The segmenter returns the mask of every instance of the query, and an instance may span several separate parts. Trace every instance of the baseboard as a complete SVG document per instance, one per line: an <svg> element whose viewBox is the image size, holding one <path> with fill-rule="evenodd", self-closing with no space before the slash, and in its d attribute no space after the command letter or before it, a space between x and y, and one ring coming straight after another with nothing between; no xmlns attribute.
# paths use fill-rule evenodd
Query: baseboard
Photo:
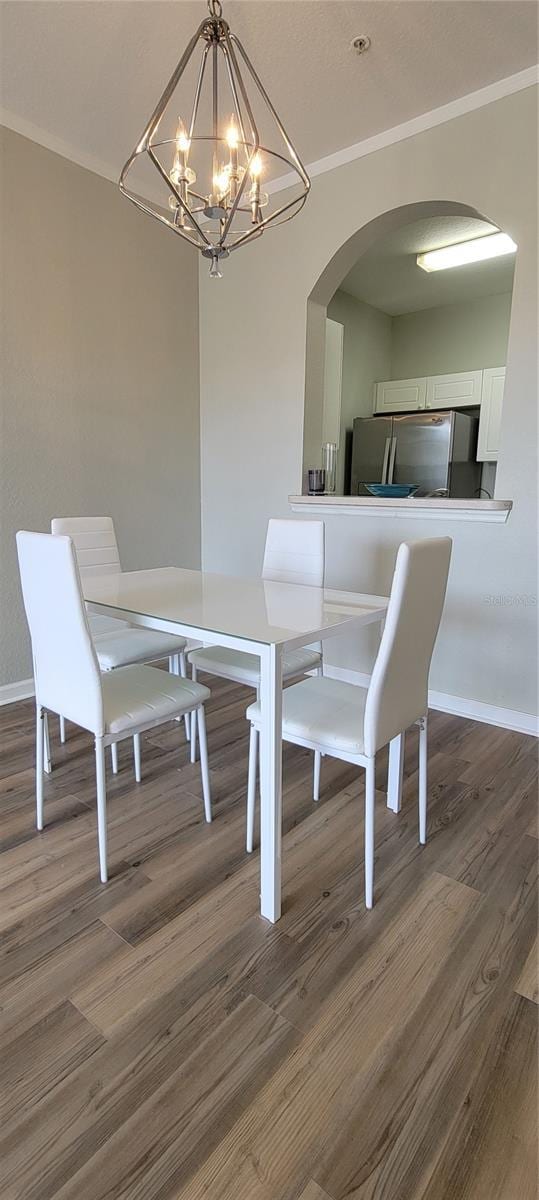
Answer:
<svg viewBox="0 0 539 1200"><path fill-rule="evenodd" d="M538 737L539 733L538 717L533 714L526 713L519 710L512 710L488 704L483 702L434 691L429 691L429 706L435 710L452 714L518 732Z"/></svg>
<svg viewBox="0 0 539 1200"><path fill-rule="evenodd" d="M34 682L33 678L29 678L0 686L0 706L16 702L30 697L34 695Z"/></svg>
<svg viewBox="0 0 539 1200"><path fill-rule="evenodd" d="M429 708L461 717L534 736L539 736L538 718L534 715L517 710L512 710L492 705L476 700L429 690ZM371 679L367 673L325 664L324 674L360 686L367 687Z"/></svg>

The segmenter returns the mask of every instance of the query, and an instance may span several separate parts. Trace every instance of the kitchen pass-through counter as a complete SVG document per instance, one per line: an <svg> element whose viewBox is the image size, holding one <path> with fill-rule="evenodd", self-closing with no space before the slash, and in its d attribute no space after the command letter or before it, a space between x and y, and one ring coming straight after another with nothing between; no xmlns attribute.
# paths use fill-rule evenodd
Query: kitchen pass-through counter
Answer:
<svg viewBox="0 0 539 1200"><path fill-rule="evenodd" d="M435 497L412 497L404 499L392 499L358 496L327 495L292 495L288 498L293 512L316 515L344 515L409 519L455 520L506 523L514 503L510 500L459 499Z"/></svg>

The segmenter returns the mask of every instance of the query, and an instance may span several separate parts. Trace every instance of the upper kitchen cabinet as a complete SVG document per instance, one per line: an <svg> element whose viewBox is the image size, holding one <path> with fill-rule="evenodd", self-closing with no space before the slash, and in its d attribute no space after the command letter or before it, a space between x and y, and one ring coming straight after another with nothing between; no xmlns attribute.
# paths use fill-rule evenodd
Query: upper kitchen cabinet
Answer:
<svg viewBox="0 0 539 1200"><path fill-rule="evenodd" d="M486 368L482 373L482 389L477 454L478 461L496 461L499 455L502 411L505 380L505 367Z"/></svg>
<svg viewBox="0 0 539 1200"><path fill-rule="evenodd" d="M481 370L446 374L413 379L382 382L375 384L374 414L427 410L454 409L466 407L479 408L480 414L477 455L478 461L496 461L499 453L502 408L505 378L505 366Z"/></svg>
<svg viewBox="0 0 539 1200"><path fill-rule="evenodd" d="M375 385L375 396L374 413L404 411L411 412L426 409L460 408L458 407L480 406L482 393L482 370L438 375L425 378L415 378L380 382Z"/></svg>
<svg viewBox="0 0 539 1200"><path fill-rule="evenodd" d="M427 378L413 378L404 380L391 380L375 384L374 395L374 413L387 413L399 411L406 411L410 412L426 408L427 384Z"/></svg>
<svg viewBox="0 0 539 1200"><path fill-rule="evenodd" d="M432 409L477 406L481 403L482 370L454 373L431 376L427 379L426 396L426 409Z"/></svg>

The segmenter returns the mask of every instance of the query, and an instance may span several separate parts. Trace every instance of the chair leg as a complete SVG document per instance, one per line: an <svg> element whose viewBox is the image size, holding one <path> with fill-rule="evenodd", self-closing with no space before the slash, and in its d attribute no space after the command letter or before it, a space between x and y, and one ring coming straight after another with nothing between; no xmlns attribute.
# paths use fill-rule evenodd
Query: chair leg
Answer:
<svg viewBox="0 0 539 1200"><path fill-rule="evenodd" d="M134 770L135 772L135 781L140 784L141 780L141 751L140 734L137 733L133 735Z"/></svg>
<svg viewBox="0 0 539 1200"><path fill-rule="evenodd" d="M204 803L206 821L209 823L212 821L211 800L210 783L208 763L206 728L204 706L202 705L196 710L200 747L200 758Z"/></svg>
<svg viewBox="0 0 539 1200"><path fill-rule="evenodd" d="M44 769L47 774L51 774L52 770L52 764L50 746L49 726L48 719L48 714L45 710L43 718L44 744Z"/></svg>
<svg viewBox="0 0 539 1200"><path fill-rule="evenodd" d="M118 774L118 748L117 743L112 743L110 749L111 753L111 757L112 771L114 775Z"/></svg>
<svg viewBox="0 0 539 1200"><path fill-rule="evenodd" d="M190 759L191 763L195 763L196 761L197 720L197 710L193 710L191 714L191 720L190 724L191 728L191 739L190 737L191 748ZM192 679L195 683L197 680L197 670L194 664L192 666Z"/></svg>
<svg viewBox="0 0 539 1200"><path fill-rule="evenodd" d="M102 738L95 737L96 774L97 808L98 841L100 876L101 882L106 883L108 878L107 869L107 837L106 814L106 787L104 747Z"/></svg>
<svg viewBox="0 0 539 1200"><path fill-rule="evenodd" d="M420 720L419 745L419 838L420 844L426 844L427 838L427 722L427 717L426 715Z"/></svg>
<svg viewBox="0 0 539 1200"><path fill-rule="evenodd" d="M368 760L366 770L365 795L365 902L367 909L372 909L373 905L374 881L374 827L375 805L375 757Z"/></svg>
<svg viewBox="0 0 539 1200"><path fill-rule="evenodd" d="M60 714L59 720L59 724L60 740L61 744L65 744L66 739L66 735L65 718Z"/></svg>
<svg viewBox="0 0 539 1200"><path fill-rule="evenodd" d="M315 750L314 757L313 780L313 799L316 803L319 801L320 789L321 753ZM316 669L316 677L323 677L323 662Z"/></svg>
<svg viewBox="0 0 539 1200"><path fill-rule="evenodd" d="M320 751L315 751L314 754L313 787L313 799L316 803L319 801L320 789L321 755Z"/></svg>
<svg viewBox="0 0 539 1200"><path fill-rule="evenodd" d="M183 651L168 658L169 673L186 678L186 665L185 654ZM183 719L185 724L186 741L190 741L190 714L186 713ZM181 722L182 718L178 716L174 718L177 722Z"/></svg>
<svg viewBox="0 0 539 1200"><path fill-rule="evenodd" d="M404 731L391 740L389 746L387 808L396 813L400 812L402 800L403 767L404 761L405 733Z"/></svg>
<svg viewBox="0 0 539 1200"><path fill-rule="evenodd" d="M43 778L44 756L44 716L43 709L38 705L36 708L36 826L40 832L43 828Z"/></svg>
<svg viewBox="0 0 539 1200"><path fill-rule="evenodd" d="M258 731L252 723L250 729L249 756L247 798L247 818L246 849L248 853L253 852L255 813L258 748Z"/></svg>
<svg viewBox="0 0 539 1200"><path fill-rule="evenodd" d="M185 651L181 651L177 657L178 665L178 674L185 679L187 678L187 669ZM186 713L184 717L186 740L190 742L191 719L190 714Z"/></svg>

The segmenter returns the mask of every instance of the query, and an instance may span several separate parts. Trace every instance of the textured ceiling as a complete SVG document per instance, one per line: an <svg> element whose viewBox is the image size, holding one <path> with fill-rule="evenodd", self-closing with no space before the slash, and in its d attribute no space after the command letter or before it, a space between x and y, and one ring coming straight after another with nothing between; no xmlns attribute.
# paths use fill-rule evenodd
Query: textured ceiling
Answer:
<svg viewBox="0 0 539 1200"><path fill-rule="evenodd" d="M427 273L416 265L417 253L483 235L497 228L477 219L468 217L438 216L420 220L402 227L373 245L361 258L340 285L340 289L391 316L512 291L515 255L436 272Z"/></svg>
<svg viewBox="0 0 539 1200"><path fill-rule="evenodd" d="M351 3L346 0L241 0L224 1L224 14L245 44L305 162L314 160L532 65L537 59L537 9L532 0L437 0ZM186 43L205 12L204 2L156 0L70 0L9 0L1 5L1 102L6 111L118 172L140 132ZM372 38L371 50L360 58L350 49L351 38L364 32Z"/></svg>

